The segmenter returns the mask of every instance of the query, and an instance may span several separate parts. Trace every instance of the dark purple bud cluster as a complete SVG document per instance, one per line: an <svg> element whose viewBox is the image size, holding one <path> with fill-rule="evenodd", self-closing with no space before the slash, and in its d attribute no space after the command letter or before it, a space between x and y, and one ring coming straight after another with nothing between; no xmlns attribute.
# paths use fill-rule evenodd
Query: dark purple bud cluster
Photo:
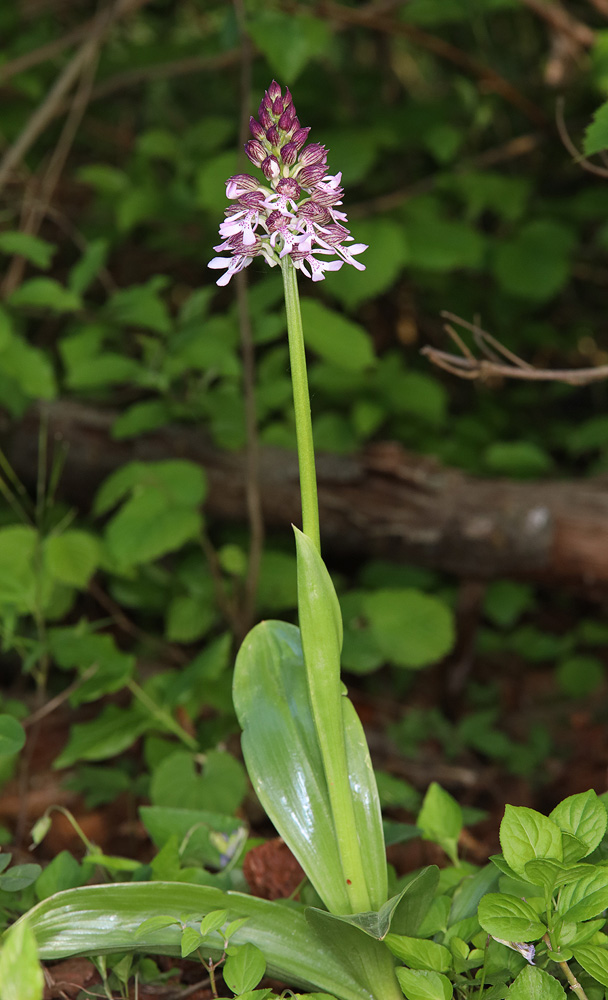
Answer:
<svg viewBox="0 0 608 1000"><path fill-rule="evenodd" d="M324 279L324 271L338 270L345 262L361 270L365 268L354 257L367 248L364 244L345 245L353 240L343 223L347 222L346 215L338 210L343 192L340 186L341 174L329 175L327 163L327 149L317 142L305 147L310 129L300 125L289 90L283 92L274 80L265 94L258 110L258 118L250 118L251 139L245 144L245 152L253 164L261 170L268 186L246 174L235 175L227 180L227 196L237 203L226 210L226 221L219 226L223 243L214 249L229 252L231 257L215 257L208 266L226 271L217 284L226 284L234 274L246 267L255 256L263 256L272 267L289 255L294 265L315 281Z"/></svg>

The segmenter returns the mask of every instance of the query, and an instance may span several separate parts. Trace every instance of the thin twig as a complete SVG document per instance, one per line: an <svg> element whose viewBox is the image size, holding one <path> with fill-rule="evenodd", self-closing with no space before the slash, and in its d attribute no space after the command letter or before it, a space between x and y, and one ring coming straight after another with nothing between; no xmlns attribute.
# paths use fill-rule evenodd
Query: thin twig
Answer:
<svg viewBox="0 0 608 1000"><path fill-rule="evenodd" d="M542 0L520 0L523 4L548 23L552 30L566 36L578 46L589 48L595 44L596 38L596 32L586 24L576 19L556 2L547 3Z"/></svg>
<svg viewBox="0 0 608 1000"><path fill-rule="evenodd" d="M86 42L87 57L82 67L80 82L69 113L41 182L38 200L30 208L21 229L22 232L33 235L37 233L46 214L88 104L98 64L101 41L101 36L99 32ZM17 288L22 279L26 260L21 256L16 256L12 260L0 288L0 298L6 298Z"/></svg>
<svg viewBox="0 0 608 1000"><path fill-rule="evenodd" d="M46 702L39 708L28 716L22 723L25 728L29 727L38 723L44 718L53 712L58 708L91 677L95 674L99 667L99 663L93 663L63 691L53 698Z"/></svg>
<svg viewBox="0 0 608 1000"><path fill-rule="evenodd" d="M0 85L4 85L9 79L18 74L49 60L53 59L67 48L87 37L93 25L93 19L90 19L59 38L55 39L0 66Z"/></svg>
<svg viewBox="0 0 608 1000"><path fill-rule="evenodd" d="M461 351L463 355L456 355L428 346L424 347L421 351L432 363L458 377L471 380L479 379L483 381L493 378L505 378L530 381L554 381L574 385L584 385L608 379L608 364L591 368L554 370L536 368L521 359L510 351L495 338L476 324L470 323L450 313L442 312L443 317L454 321L473 333L476 342L487 355L489 344L511 363L505 364L486 358L479 359L474 357L457 332L449 323L444 326L445 330Z"/></svg>
<svg viewBox="0 0 608 1000"><path fill-rule="evenodd" d="M556 122L559 134L563 144L581 168L587 171L603 178L608 178L608 169L600 167L592 163L581 154L573 143L568 131L565 121L564 114L564 97L559 97L556 103Z"/></svg>
<svg viewBox="0 0 608 1000"><path fill-rule="evenodd" d="M102 38L113 23L124 15L144 5L149 0L117 0L113 6L104 8L93 20L84 42L61 72L45 98L32 115L13 145L8 149L0 163L0 192L3 189L9 177L50 122L59 113L64 100L85 66L90 54L91 36Z"/></svg>

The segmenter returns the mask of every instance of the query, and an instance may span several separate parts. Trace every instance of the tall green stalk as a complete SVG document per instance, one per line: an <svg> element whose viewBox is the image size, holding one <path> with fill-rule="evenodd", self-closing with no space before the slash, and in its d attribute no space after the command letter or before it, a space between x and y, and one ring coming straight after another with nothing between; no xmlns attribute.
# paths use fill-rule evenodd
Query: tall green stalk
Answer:
<svg viewBox="0 0 608 1000"><path fill-rule="evenodd" d="M302 511L302 525L304 533L311 539L320 553L320 537L315 460L305 351L296 271L290 258L287 254L281 261L285 298L297 441Z"/></svg>

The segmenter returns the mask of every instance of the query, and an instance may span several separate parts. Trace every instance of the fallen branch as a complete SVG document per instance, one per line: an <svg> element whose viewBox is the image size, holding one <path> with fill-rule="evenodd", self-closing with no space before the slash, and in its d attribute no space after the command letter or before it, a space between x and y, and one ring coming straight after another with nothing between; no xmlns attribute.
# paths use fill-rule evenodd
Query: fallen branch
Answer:
<svg viewBox="0 0 608 1000"><path fill-rule="evenodd" d="M321 455L318 462L319 496L326 549L335 553L405 561L471 578L486 579L508 576L540 580L553 585L570 581L585 586L608 584L608 488L605 480L520 482L503 479L481 479L442 466L433 459L407 452L396 443L378 443L353 456ZM51 439L59 439L69 448L60 487L62 498L86 511L98 486L114 469L131 460L152 461L178 457L200 463L206 470L209 488L205 509L210 520L247 522L246 455L218 449L194 427L173 426L126 441L113 440L110 430L117 413L67 401L44 405ZM264 447L259 455L263 513L266 526L285 529L291 522L300 523L297 455L278 449ZM33 408L17 426L4 425L2 447L19 475L31 487L35 481L40 410Z"/></svg>

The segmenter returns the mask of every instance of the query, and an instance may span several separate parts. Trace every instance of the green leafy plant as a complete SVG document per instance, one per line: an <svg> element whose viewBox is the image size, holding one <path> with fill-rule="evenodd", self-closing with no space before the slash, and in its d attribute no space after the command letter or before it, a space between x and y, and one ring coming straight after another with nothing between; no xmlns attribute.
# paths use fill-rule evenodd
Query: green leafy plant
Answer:
<svg viewBox="0 0 608 1000"><path fill-rule="evenodd" d="M303 532L296 528L298 626L270 619L254 627L240 647L234 678L234 706L243 731L243 753L251 781L270 819L299 861L309 881L312 904L259 900L229 887L233 863L243 846L242 826L204 809L179 809L180 795L207 805L213 797L227 813L239 805L239 781L222 755L207 754L204 775L197 775L192 753L156 744L151 789L153 805L141 814L159 851L151 866L154 882L135 877L131 883L82 887L68 860L56 878L73 885L50 895L41 886L39 903L9 931L1 954L11 982L21 982L12 970L15 941L35 938L41 958L57 958L80 953L126 955L113 963L112 975L125 986L134 952L199 955L213 983L220 966L227 986L239 996L256 989L265 971L296 986L326 991L343 1000L398 1000L448 1000L453 994L497 1000L533 995L549 1000L566 995L557 978L531 963L530 942L546 942L537 952L545 965L554 964L582 1000L587 994L569 964L573 958L587 974L606 987L601 914L608 904L600 852L608 818L604 804L591 792L564 800L547 819L533 810L508 808L501 830L502 856L480 870L458 858L463 812L453 798L433 782L417 815L417 832L442 847L452 864L440 873L433 865L410 875L390 894L378 790L363 730L341 681L342 616L333 583L321 557L314 454L304 339L295 270L317 280L346 263L362 269L344 223L339 176L328 175L324 147L306 142L290 96L273 83L265 95L246 150L267 183L241 173L229 179L226 192L237 201L220 228L226 258L214 258L212 266L225 271L218 283L225 284L259 255L283 272L301 488ZM101 513L123 504L106 528L106 540L125 572L200 533L198 510L205 481L188 463L171 462L147 467L133 462L107 481L96 501ZM416 668L448 651L453 639L450 615L434 598L405 590L384 590L363 601L378 648L403 666ZM133 714L131 730L121 717L121 739L129 741L155 723L172 729L162 703L176 694L162 681L148 690L130 686L147 715ZM122 684L129 666L102 642L94 653L86 636L84 652ZM398 649L397 607L401 601L412 618L413 640L401 655ZM74 635L56 633L57 657L69 665L82 658ZM62 759L104 759L99 746L87 749L91 728L77 750L75 731ZM170 516L173 504L182 504L177 536L154 535L155 519ZM87 845L87 862L117 873L129 867ZM338 336L352 339L354 353L368 358L364 339L347 325ZM108 734L117 728L116 710L109 706L103 721ZM32 997L40 990L35 965L28 960ZM204 864L221 870L211 878Z"/></svg>

